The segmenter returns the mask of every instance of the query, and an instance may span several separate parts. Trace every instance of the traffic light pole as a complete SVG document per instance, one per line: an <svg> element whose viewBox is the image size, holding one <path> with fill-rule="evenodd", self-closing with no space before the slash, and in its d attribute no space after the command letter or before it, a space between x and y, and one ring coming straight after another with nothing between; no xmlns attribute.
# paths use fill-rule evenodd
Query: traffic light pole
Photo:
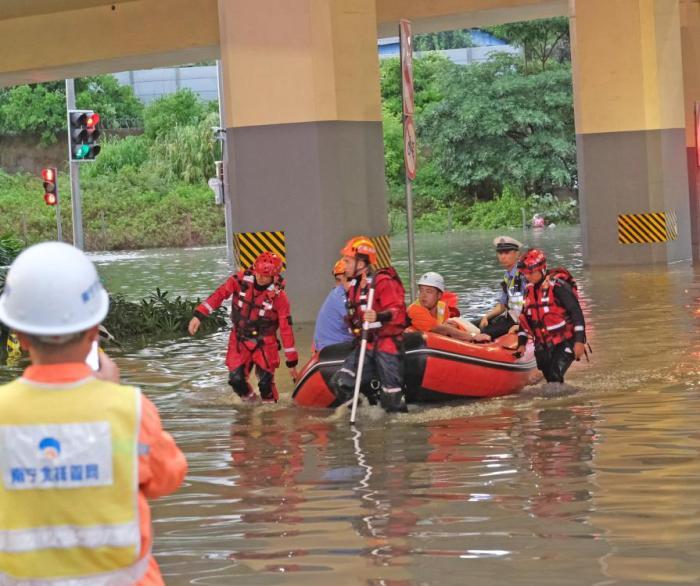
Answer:
<svg viewBox="0 0 700 586"><path fill-rule="evenodd" d="M63 242L62 231L61 217L60 206L60 200L58 186L58 179L56 176L56 203L55 207L56 209L57 235L57 239L59 242Z"/></svg>
<svg viewBox="0 0 700 586"><path fill-rule="evenodd" d="M80 179L80 168L79 164L72 161L71 146L71 138L70 134L71 128L69 111L76 109L75 100L74 79L66 79L66 100L68 124L67 125L68 130L69 164L71 187L72 219L73 231L73 242L74 246L82 250L84 249L84 242L82 220L82 209Z"/></svg>

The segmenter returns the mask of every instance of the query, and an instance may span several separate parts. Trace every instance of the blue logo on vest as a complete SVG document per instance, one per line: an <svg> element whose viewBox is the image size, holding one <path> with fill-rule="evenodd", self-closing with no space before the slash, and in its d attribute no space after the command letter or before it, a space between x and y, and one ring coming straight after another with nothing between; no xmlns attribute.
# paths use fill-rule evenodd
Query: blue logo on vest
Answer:
<svg viewBox="0 0 700 586"><path fill-rule="evenodd" d="M58 458L60 454L61 450L61 446L60 442L56 439L52 437L46 437L39 441L39 451L43 457L50 460L54 460Z"/></svg>

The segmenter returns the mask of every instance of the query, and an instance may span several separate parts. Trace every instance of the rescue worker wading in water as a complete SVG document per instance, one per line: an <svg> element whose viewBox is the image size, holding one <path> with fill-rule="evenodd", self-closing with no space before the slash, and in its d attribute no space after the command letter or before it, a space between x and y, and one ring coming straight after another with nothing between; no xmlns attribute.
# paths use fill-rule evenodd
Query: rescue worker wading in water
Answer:
<svg viewBox="0 0 700 586"><path fill-rule="evenodd" d="M403 380L400 353L401 337L407 322L404 288L395 270L391 267L376 271L371 266L376 264L376 250L369 237L359 236L349 240L341 252L345 266L345 274L349 281L346 304L348 325L356 340L360 340L363 320L369 322L369 335L363 375L363 384L377 378L381 382L380 403L387 412L407 411L403 390ZM331 385L338 399L345 402L352 398L358 364L360 347L358 342L356 349L345 361L341 369L332 376ZM366 309L370 288L375 288L372 310Z"/></svg>
<svg viewBox="0 0 700 586"><path fill-rule="evenodd" d="M547 382L564 382L564 375L574 360L579 360L585 353L586 335L584 317L575 290L566 280L575 283L567 271L562 268L547 272L546 255L540 249L531 249L522 258L517 266L528 282L526 289L523 310L520 316L520 331L518 337L518 353L524 353L528 337L532 337L535 344L535 355L538 367L542 372Z"/></svg>
<svg viewBox="0 0 700 586"><path fill-rule="evenodd" d="M198 306L188 328L190 335L195 335L202 320L219 307L227 297L232 297L232 327L226 359L226 364L229 371L229 384L242 399L248 401L256 399L254 392L248 381L249 372L255 366L259 390L263 402L276 403L279 397L274 380L274 373L280 363L277 332L279 328L286 362L293 380L297 378L298 355L295 348L290 306L281 277L282 261L278 255L268 251L259 255L251 268L233 275L204 302Z"/></svg>

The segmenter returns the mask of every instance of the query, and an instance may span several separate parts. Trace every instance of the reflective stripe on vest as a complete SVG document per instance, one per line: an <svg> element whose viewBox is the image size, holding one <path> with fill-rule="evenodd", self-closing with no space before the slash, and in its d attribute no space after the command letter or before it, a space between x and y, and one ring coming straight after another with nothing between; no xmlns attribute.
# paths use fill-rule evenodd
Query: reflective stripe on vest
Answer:
<svg viewBox="0 0 700 586"><path fill-rule="evenodd" d="M436 318L439 325L443 324L447 321L449 314L448 305L443 301L439 300L437 304L437 311Z"/></svg>
<svg viewBox="0 0 700 586"><path fill-rule="evenodd" d="M524 304L524 295L522 290L516 288L516 281L520 284L522 277L517 270L509 280L507 272L504 276L503 285L507 296L508 312L513 321L517 323Z"/></svg>
<svg viewBox="0 0 700 586"><path fill-rule="evenodd" d="M137 389L88 378L71 385L47 385L21 379L0 388L0 501L3 507L0 522L0 584L71 585L105 585L135 583L148 568L148 556L140 556L141 539L138 509L138 443L141 397Z"/></svg>

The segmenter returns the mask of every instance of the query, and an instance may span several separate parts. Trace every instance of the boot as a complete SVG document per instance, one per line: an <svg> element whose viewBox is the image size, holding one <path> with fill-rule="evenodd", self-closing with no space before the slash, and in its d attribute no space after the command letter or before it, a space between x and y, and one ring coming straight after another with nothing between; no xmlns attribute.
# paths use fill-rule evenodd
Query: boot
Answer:
<svg viewBox="0 0 700 586"><path fill-rule="evenodd" d="M404 413L408 412L407 406L402 392L398 391L389 393L382 391L380 395L380 402L383 409L388 413Z"/></svg>
<svg viewBox="0 0 700 586"><path fill-rule="evenodd" d="M244 368L242 366L229 372L229 378L228 383L239 397L245 402L253 402L256 398L255 394L252 388L248 383L246 379Z"/></svg>

